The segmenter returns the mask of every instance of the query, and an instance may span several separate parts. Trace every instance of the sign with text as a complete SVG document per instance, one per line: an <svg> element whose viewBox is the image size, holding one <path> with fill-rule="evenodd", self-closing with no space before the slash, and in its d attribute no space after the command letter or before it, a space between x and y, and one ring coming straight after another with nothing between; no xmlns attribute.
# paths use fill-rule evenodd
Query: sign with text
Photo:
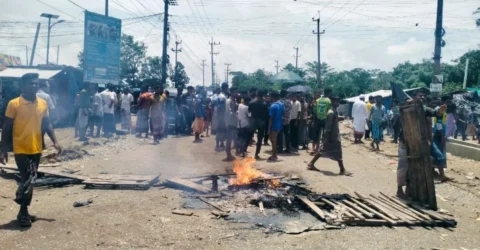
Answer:
<svg viewBox="0 0 480 250"><path fill-rule="evenodd" d="M84 73L84 81L92 83L103 84L111 83L115 85L119 84L120 72L120 57L121 35L121 20L114 18L86 11L85 12L84 49L83 55L84 57L84 63L83 67Z"/></svg>
<svg viewBox="0 0 480 250"><path fill-rule="evenodd" d="M442 84L443 83L431 83L430 87L430 91L433 92L442 92L443 89Z"/></svg>

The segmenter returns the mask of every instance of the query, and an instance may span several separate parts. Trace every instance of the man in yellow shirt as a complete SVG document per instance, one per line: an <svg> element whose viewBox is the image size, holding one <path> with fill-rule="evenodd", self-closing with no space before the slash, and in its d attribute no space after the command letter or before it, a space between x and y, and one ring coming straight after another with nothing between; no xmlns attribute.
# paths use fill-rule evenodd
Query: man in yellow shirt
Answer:
<svg viewBox="0 0 480 250"><path fill-rule="evenodd" d="M12 142L15 159L21 179L20 184L16 192L16 196L15 201L20 205L20 209L17 219L21 226L30 227L32 221L36 218L28 214L28 207L32 200L34 181L35 183L37 169L39 164L43 148L42 143L42 130L45 130L60 155L61 149L57 141L51 124L49 118L48 106L45 100L36 97L39 83L38 74L34 73L29 73L22 76L20 85L21 91L21 96L10 101L7 107L5 116L0 144L0 163L5 164L8 160L7 152Z"/></svg>

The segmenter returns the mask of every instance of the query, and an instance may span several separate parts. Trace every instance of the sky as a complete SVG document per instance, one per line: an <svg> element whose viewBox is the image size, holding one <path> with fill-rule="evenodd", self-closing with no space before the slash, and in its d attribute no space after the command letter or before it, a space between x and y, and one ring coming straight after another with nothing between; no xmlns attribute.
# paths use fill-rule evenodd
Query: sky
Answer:
<svg viewBox="0 0 480 250"><path fill-rule="evenodd" d="M215 74L221 83L225 80L226 63L231 64L230 71L242 71L249 74L260 68L275 73L275 61L278 60L281 67L289 63L295 64L295 47L299 47L298 65L302 67L308 62L317 61L317 38L311 31L316 30L316 23L311 19L320 17L320 30L326 30L321 36L321 62L325 62L338 71L358 68L390 70L398 64L406 61L419 62L423 59L431 59L433 54L436 7L436 0L266 0L262 1L244 0L177 0L178 6L170 6L170 29L169 52L173 60L174 54L171 50L177 41L182 41L177 59L184 64L192 85L201 85L203 80L201 62L206 59L205 84L210 85L212 81L210 47L209 42L213 41L221 44L214 47ZM47 39L46 34L47 19L40 17L41 12L60 15L59 19L67 21L53 26L51 36L50 61L56 62L59 44L59 64L78 65L77 54L83 47L83 33L84 9L103 14L105 10L104 0L0 0L2 11L0 18L0 53L19 57L25 63L26 53L25 46L32 47L37 22L42 23L34 64L45 64ZM164 12L164 2L160 0L109 0L109 15L123 20L122 32L134 36L136 40L143 41L148 47L147 56L162 56L163 16L144 17ZM445 0L443 26L446 31L444 38L446 45L442 50L442 62L451 63L470 49L479 49L480 29L476 28L474 11L480 6L479 0Z"/></svg>

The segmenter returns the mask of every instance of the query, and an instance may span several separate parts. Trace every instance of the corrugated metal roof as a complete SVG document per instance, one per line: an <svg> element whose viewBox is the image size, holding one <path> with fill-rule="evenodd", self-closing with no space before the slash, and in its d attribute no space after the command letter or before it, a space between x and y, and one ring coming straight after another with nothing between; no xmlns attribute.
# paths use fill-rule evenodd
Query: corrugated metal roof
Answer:
<svg viewBox="0 0 480 250"><path fill-rule="evenodd" d="M39 75L39 79L46 80L50 79L62 71L62 70L39 69L32 68L8 68L0 72L0 77L19 78L21 78L24 74L31 73L38 73Z"/></svg>
<svg viewBox="0 0 480 250"><path fill-rule="evenodd" d="M366 100L370 99L369 98L369 96L377 96L379 95L385 98L386 97L388 97L392 95L392 91L390 90L379 90L377 91L365 94L364 93L365 99ZM345 99L346 101L350 102L354 102L358 100L359 100L359 96L354 96L356 97L353 97Z"/></svg>

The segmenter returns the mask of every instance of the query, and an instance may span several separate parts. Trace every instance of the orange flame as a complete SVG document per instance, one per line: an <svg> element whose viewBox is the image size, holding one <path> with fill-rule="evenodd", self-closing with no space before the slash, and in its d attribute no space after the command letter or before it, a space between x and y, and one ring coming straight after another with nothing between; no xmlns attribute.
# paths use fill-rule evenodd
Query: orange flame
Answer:
<svg viewBox="0 0 480 250"><path fill-rule="evenodd" d="M242 161L236 160L233 162L234 166L233 170L236 175L236 179L230 179L230 181L229 181L231 185L245 185L250 184L253 180L262 176L262 172L259 171L255 169L250 165L256 162L254 158L246 158Z"/></svg>
<svg viewBox="0 0 480 250"><path fill-rule="evenodd" d="M233 162L234 165L233 170L236 175L236 179L230 179L229 181L230 185L247 185L251 183L255 179L264 177L268 177L270 176L252 167L252 164L257 161L253 158L246 158L241 161L237 160ZM267 180L268 186L271 188L280 186L280 182L274 179L272 180Z"/></svg>

